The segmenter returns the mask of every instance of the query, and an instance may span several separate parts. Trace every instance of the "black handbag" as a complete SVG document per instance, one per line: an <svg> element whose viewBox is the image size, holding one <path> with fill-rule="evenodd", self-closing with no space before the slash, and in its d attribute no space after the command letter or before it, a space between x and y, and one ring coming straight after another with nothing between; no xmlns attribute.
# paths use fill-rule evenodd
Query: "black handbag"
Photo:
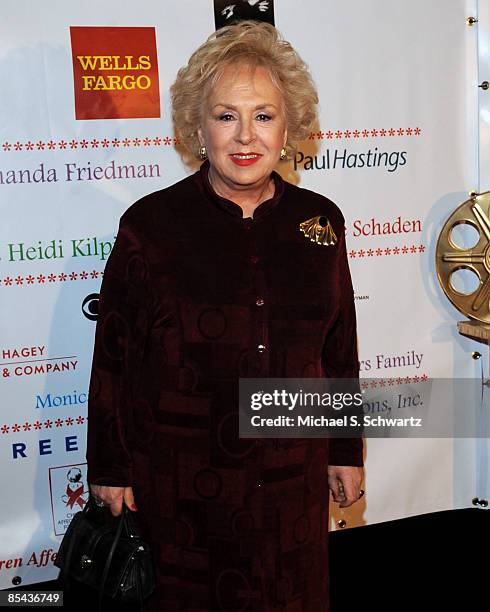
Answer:
<svg viewBox="0 0 490 612"><path fill-rule="evenodd" d="M103 595L126 604L135 603L141 606L143 602L153 591L156 585L155 573L149 547L138 535L134 519L131 512L124 503L119 521L107 520L107 508L99 508L91 495L83 510L76 513L72 519L62 540L54 565L61 569L60 578L69 590L70 579L94 589L99 592L99 609L102 610Z"/></svg>

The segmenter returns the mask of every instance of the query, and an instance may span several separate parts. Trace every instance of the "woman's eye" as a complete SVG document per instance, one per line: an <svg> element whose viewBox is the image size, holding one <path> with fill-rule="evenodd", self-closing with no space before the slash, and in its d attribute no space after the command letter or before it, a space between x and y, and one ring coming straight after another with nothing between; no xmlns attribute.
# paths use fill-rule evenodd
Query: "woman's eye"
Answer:
<svg viewBox="0 0 490 612"><path fill-rule="evenodd" d="M229 113L225 113L219 117L220 120L225 121L229 121L233 119L233 116Z"/></svg>
<svg viewBox="0 0 490 612"><path fill-rule="evenodd" d="M270 116L264 113L259 113L261 114L257 115L257 119L258 119L261 121L268 121L272 118Z"/></svg>

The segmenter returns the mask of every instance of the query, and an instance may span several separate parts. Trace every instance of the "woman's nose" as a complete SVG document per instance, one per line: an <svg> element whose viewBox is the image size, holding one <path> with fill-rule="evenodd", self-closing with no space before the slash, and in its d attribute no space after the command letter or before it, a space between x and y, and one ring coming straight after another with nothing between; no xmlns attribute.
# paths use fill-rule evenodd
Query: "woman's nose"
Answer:
<svg viewBox="0 0 490 612"><path fill-rule="evenodd" d="M247 144L253 141L255 137L254 127L252 121L247 120L243 120L237 123L237 130L236 139L243 144Z"/></svg>

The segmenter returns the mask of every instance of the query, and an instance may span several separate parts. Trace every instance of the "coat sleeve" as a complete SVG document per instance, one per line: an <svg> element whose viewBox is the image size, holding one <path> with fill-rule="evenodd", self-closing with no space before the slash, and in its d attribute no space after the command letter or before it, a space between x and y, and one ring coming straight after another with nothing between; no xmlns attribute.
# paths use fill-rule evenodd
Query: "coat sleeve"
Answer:
<svg viewBox="0 0 490 612"><path fill-rule="evenodd" d="M338 242L338 274L334 282L339 282L340 303L337 317L326 337L323 349L323 368L328 378L342 378L359 379L359 366L357 344L357 333L354 297L351 277L348 265L344 227L342 226ZM363 466L363 445L362 438L330 438L329 443L329 465L340 465Z"/></svg>
<svg viewBox="0 0 490 612"><path fill-rule="evenodd" d="M87 479L90 484L113 486L132 486L132 468L131 443L133 398L144 348L148 320L147 311L149 284L148 269L139 234L123 214L113 249L107 261L100 293L99 306L89 390L87 440Z"/></svg>

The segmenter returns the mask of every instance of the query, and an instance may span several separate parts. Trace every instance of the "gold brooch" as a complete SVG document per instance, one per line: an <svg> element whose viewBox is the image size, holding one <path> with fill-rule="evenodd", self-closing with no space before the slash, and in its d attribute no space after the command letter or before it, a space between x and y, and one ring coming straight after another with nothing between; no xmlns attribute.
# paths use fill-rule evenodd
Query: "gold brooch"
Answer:
<svg viewBox="0 0 490 612"><path fill-rule="evenodd" d="M317 216L300 223L299 227L301 232L312 241L321 245L334 246L337 242L337 238L328 219L324 216Z"/></svg>

